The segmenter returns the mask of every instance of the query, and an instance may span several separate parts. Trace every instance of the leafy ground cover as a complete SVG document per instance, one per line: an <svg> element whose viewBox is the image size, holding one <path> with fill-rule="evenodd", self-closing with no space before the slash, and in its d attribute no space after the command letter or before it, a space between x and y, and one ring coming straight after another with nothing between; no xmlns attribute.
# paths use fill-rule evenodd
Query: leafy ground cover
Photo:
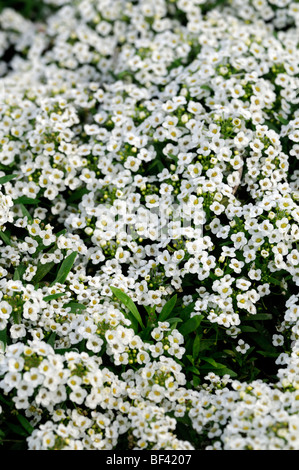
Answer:
<svg viewBox="0 0 299 470"><path fill-rule="evenodd" d="M53 450L159 449L223 450L299 450L299 322L299 206L299 96L299 3L290 0L172 1L46 0L42 1L0 2L0 419L0 439L4 449Z"/></svg>

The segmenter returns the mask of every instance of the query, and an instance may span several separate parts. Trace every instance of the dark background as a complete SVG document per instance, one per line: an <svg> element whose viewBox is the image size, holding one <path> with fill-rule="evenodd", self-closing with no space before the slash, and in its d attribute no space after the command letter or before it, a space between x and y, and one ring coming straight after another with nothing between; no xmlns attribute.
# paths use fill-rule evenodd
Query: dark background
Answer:
<svg viewBox="0 0 299 470"><path fill-rule="evenodd" d="M24 16L31 19L36 19L40 16L42 7L43 9L43 4L42 0L0 0L0 13L5 8L11 8L18 12Z"/></svg>

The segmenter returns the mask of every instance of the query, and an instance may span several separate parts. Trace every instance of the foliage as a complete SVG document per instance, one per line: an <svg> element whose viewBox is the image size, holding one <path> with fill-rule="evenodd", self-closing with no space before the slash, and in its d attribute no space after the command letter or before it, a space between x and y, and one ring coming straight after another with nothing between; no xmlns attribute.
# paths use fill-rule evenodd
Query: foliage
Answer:
<svg viewBox="0 0 299 470"><path fill-rule="evenodd" d="M105 0L45 0L41 2L21 1L0 3L0 387L0 440L4 449L163 450L299 449L298 386L299 185L298 40L299 17L296 2L272 0L192 1L177 0L116 1L109 5Z"/></svg>

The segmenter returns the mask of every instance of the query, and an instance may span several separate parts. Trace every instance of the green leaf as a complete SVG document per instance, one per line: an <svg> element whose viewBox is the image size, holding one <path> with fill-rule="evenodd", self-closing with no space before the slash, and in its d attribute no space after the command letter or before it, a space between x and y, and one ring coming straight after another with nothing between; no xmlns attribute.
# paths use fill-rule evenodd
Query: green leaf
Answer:
<svg viewBox="0 0 299 470"><path fill-rule="evenodd" d="M232 377L237 377L238 374L225 366L221 367L214 367L211 365L208 364L200 365L200 371L202 371L204 373L213 371L215 374L220 376L229 375Z"/></svg>
<svg viewBox="0 0 299 470"><path fill-rule="evenodd" d="M59 283L64 284L68 275L72 268L78 253L77 250L66 257L63 261L61 265L57 275L55 279L52 283L51 286L56 285L54 284Z"/></svg>
<svg viewBox="0 0 299 470"><path fill-rule="evenodd" d="M216 374L220 376L228 375L232 377L237 377L238 375L237 373L230 369L226 367L219 369L217 369Z"/></svg>
<svg viewBox="0 0 299 470"><path fill-rule="evenodd" d="M2 330L0 330L0 343L3 343L3 347L5 351L7 343L7 328L6 328Z"/></svg>
<svg viewBox="0 0 299 470"><path fill-rule="evenodd" d="M20 265L16 267L14 274L13 280L22 280L23 275L26 269L26 266L22 265Z"/></svg>
<svg viewBox="0 0 299 470"><path fill-rule="evenodd" d="M10 181L11 180L17 177L17 175L13 175L13 174L11 175L7 175L0 177L0 185Z"/></svg>
<svg viewBox="0 0 299 470"><path fill-rule="evenodd" d="M138 333L141 339L150 343L153 344L152 337L151 339L151 334L153 327L153 325L151 324ZM137 332L138 330L138 323L133 316L132 318L135 323L135 328L132 323L133 330ZM123 313L126 315L126 314L124 311Z"/></svg>
<svg viewBox="0 0 299 470"><path fill-rule="evenodd" d="M211 365L216 369L221 369L226 368L226 366L220 363L218 363L212 358L204 357L200 357L200 359L206 362Z"/></svg>
<svg viewBox="0 0 299 470"><path fill-rule="evenodd" d="M64 229L62 230L56 234L56 239L60 238L59 237L59 236L64 235L67 231L68 230Z"/></svg>
<svg viewBox="0 0 299 470"><path fill-rule="evenodd" d="M278 133L280 132L279 128L273 123L271 121L265 120L264 122L264 126L265 124L268 128L273 130Z"/></svg>
<svg viewBox="0 0 299 470"><path fill-rule="evenodd" d="M277 119L284 125L287 125L289 123L288 120L287 120L281 116L279 115L277 115Z"/></svg>
<svg viewBox="0 0 299 470"><path fill-rule="evenodd" d="M184 320L181 318L177 317L173 317L171 318L167 318L166 322L167 321L169 323L171 331L176 329L178 323L182 323Z"/></svg>
<svg viewBox="0 0 299 470"><path fill-rule="evenodd" d="M87 187L80 187L75 191L68 197L67 202L69 204L82 198L83 195L89 192L86 188Z"/></svg>
<svg viewBox="0 0 299 470"><path fill-rule="evenodd" d="M183 322L183 320L181 318L177 317L174 317L167 319L167 322L171 325Z"/></svg>
<svg viewBox="0 0 299 470"><path fill-rule="evenodd" d="M271 320L273 316L271 315L273 314L263 313L257 314L259 313L251 315L250 315L246 317L246 321L264 320Z"/></svg>
<svg viewBox="0 0 299 470"><path fill-rule="evenodd" d="M172 252L173 252L177 251L172 247L169 245L167 245L167 249Z"/></svg>
<svg viewBox="0 0 299 470"><path fill-rule="evenodd" d="M193 374L200 375L200 371L194 366L187 366L186 370L192 372Z"/></svg>
<svg viewBox="0 0 299 470"><path fill-rule="evenodd" d="M246 332L251 333L251 332L253 333L257 332L257 329L253 327L245 325L241 325L240 328L242 332Z"/></svg>
<svg viewBox="0 0 299 470"><path fill-rule="evenodd" d="M20 206L23 216L28 218L29 221L32 221L33 219L33 218L27 209L24 205L25 204L20 204Z"/></svg>
<svg viewBox="0 0 299 470"><path fill-rule="evenodd" d="M17 418L21 425L24 429L29 435L33 432L34 428L33 427L30 423L25 417L18 413Z"/></svg>
<svg viewBox="0 0 299 470"><path fill-rule="evenodd" d="M80 303L74 302L70 302L68 303L63 305L63 308L70 308L70 312L75 314L80 313L84 310L86 309L86 305Z"/></svg>
<svg viewBox="0 0 299 470"><path fill-rule="evenodd" d="M196 315L188 320L179 328L179 332L184 336L196 330L199 326L201 322L204 317L203 315Z"/></svg>
<svg viewBox="0 0 299 470"><path fill-rule="evenodd" d="M80 353L85 352L86 350L86 340L84 339L80 341L76 346Z"/></svg>
<svg viewBox="0 0 299 470"><path fill-rule="evenodd" d="M193 366L194 364L194 357L188 354L187 356L186 354L186 358L190 361Z"/></svg>
<svg viewBox="0 0 299 470"><path fill-rule="evenodd" d="M194 340L193 345L192 352L193 350L193 356L195 360L198 356L200 351L200 345L201 337L197 334Z"/></svg>
<svg viewBox="0 0 299 470"><path fill-rule="evenodd" d="M253 341L265 351L272 353L277 354L277 349L273 346L272 342L272 338L270 334L261 323L255 321L254 325L258 331L258 332L253 335L252 336L252 341Z"/></svg>
<svg viewBox="0 0 299 470"><path fill-rule="evenodd" d="M159 321L163 322L164 321L167 319L173 310L175 306L177 299L177 295L175 294L163 307L160 313L159 317Z"/></svg>
<svg viewBox="0 0 299 470"><path fill-rule="evenodd" d="M236 356L236 352L231 350L225 349L224 348L223 352L232 357L235 357Z"/></svg>
<svg viewBox="0 0 299 470"><path fill-rule="evenodd" d="M169 155L168 153L168 157L175 161L176 164L178 161L178 157L177 156L170 153Z"/></svg>
<svg viewBox="0 0 299 470"><path fill-rule="evenodd" d="M41 263L38 267L35 275L33 279L32 280L33 285L35 285L41 281L48 273L53 267L56 264L52 261L43 265Z"/></svg>
<svg viewBox="0 0 299 470"><path fill-rule="evenodd" d="M147 319L146 320L147 326L153 327L152 326L157 323L157 315L155 311L156 309L156 305L152 306L143 306L146 311L148 315Z"/></svg>
<svg viewBox="0 0 299 470"><path fill-rule="evenodd" d="M24 429L21 425L17 425L13 423L8 421L7 424L6 422L8 428L15 434L22 437L28 437L28 432L24 430Z"/></svg>
<svg viewBox="0 0 299 470"><path fill-rule="evenodd" d="M55 354L58 354L63 355L68 352L70 352L73 350L70 348L62 348L60 349L55 349Z"/></svg>
<svg viewBox="0 0 299 470"><path fill-rule="evenodd" d="M200 379L197 375L193 375L193 379L192 377L194 387L198 387L200 384Z"/></svg>
<svg viewBox="0 0 299 470"><path fill-rule="evenodd" d="M255 351L260 354L264 357L270 357L275 358L279 355L278 351L273 352L267 351Z"/></svg>
<svg viewBox="0 0 299 470"><path fill-rule="evenodd" d="M10 245L11 246L12 244L9 237L8 237L6 233L1 230L0 232L0 236L6 245Z"/></svg>
<svg viewBox="0 0 299 470"><path fill-rule="evenodd" d="M4 164L0 163L0 169L4 171L6 171L8 169L13 167L14 166L14 162L10 162L12 163L5 165L7 164Z"/></svg>
<svg viewBox="0 0 299 470"><path fill-rule="evenodd" d="M193 302L184 307L182 305L180 308L180 315L183 319L187 321L189 319L190 315L194 310L195 302Z"/></svg>
<svg viewBox="0 0 299 470"><path fill-rule="evenodd" d="M279 280L275 278L272 276L271 276L267 279L269 279L269 282L275 285L279 285L280 287L281 283L281 280Z"/></svg>
<svg viewBox="0 0 299 470"><path fill-rule="evenodd" d="M201 339L199 346L199 350L201 351L208 350L214 347L215 343L215 340L211 339Z"/></svg>
<svg viewBox="0 0 299 470"><path fill-rule="evenodd" d="M155 312L156 305L155 307L154 305L154 308L150 306L144 306L145 309L148 314L150 315Z"/></svg>
<svg viewBox="0 0 299 470"><path fill-rule="evenodd" d="M214 91L213 90L211 87L205 84L204 84L199 87L210 92Z"/></svg>
<svg viewBox="0 0 299 470"><path fill-rule="evenodd" d="M265 336L261 334L256 334L252 336L252 340L259 346L263 348L264 352L267 352L265 351L272 353L277 354L277 350Z"/></svg>
<svg viewBox="0 0 299 470"><path fill-rule="evenodd" d="M143 329L145 328L138 310L135 304L130 297L126 294L120 289L113 286L110 286L110 288L113 293L129 310L133 316L134 320L136 320L142 328ZM131 322L136 326L136 321ZM130 320L132 321L132 317L130 315Z"/></svg>
<svg viewBox="0 0 299 470"><path fill-rule="evenodd" d="M26 196L22 196L14 200L14 203L15 205L20 204L25 204L38 205L40 201L39 199L30 198Z"/></svg>
<svg viewBox="0 0 299 470"><path fill-rule="evenodd" d="M54 300L61 297L66 295L66 293L64 292L60 293L58 293L49 295L44 297L43 300L45 301L49 301Z"/></svg>
<svg viewBox="0 0 299 470"><path fill-rule="evenodd" d="M48 338L47 344L48 344L54 348L54 344L56 339L57 334L56 332L52 332L50 335L49 340Z"/></svg>
<svg viewBox="0 0 299 470"><path fill-rule="evenodd" d="M4 398L4 397L1 393L0 395L0 403L2 403L9 407L10 407L11 401L10 402L11 398L10 396L9 399Z"/></svg>

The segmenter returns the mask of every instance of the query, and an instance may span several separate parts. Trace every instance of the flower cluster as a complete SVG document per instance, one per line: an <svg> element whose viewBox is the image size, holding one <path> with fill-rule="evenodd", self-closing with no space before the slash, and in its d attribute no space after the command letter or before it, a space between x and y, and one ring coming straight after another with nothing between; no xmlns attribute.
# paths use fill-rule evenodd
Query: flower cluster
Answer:
<svg viewBox="0 0 299 470"><path fill-rule="evenodd" d="M30 431L26 441L29 449L274 449L299 449L298 423L299 253L299 93L298 4L289 0L233 0L229 2L206 2L202 0L150 0L128 2L124 0L44 0L45 19L32 22L7 7L0 15L0 344L0 388L5 398L1 416L11 413L8 403L24 418Z"/></svg>

